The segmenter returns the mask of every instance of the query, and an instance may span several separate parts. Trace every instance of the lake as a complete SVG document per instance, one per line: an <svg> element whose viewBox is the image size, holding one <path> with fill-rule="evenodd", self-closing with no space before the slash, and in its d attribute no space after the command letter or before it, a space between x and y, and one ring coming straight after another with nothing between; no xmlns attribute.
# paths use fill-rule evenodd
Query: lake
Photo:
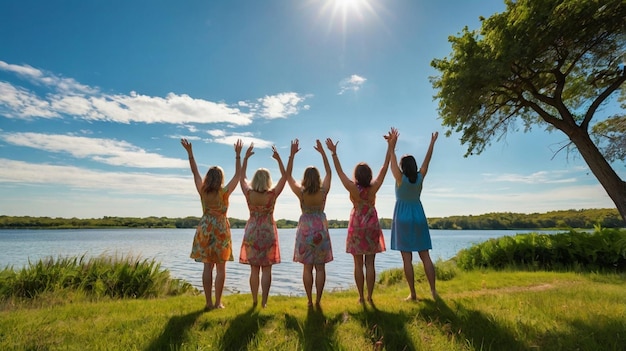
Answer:
<svg viewBox="0 0 626 351"><path fill-rule="evenodd" d="M42 258L51 257L81 256L92 257L103 255L133 256L160 262L162 268L169 270L173 277L185 280L202 290L201 278L203 265L189 258L190 251L195 229L73 229L69 230L0 230L0 268L11 266L16 270ZM296 229L279 229L279 235L282 263L275 265L272 269L272 283L270 295L304 296L304 291L301 279L303 265L292 261ZM435 263L437 259L446 260L454 256L459 250L492 238L533 231L491 230L431 230L432 244L431 257ZM346 229L331 229L330 234L333 247L334 260L326 265L327 277L325 291L342 290L354 287L352 255L345 253ZM250 266L238 263L240 248L243 236L243 229L233 229L232 233L234 261L226 263L227 273L224 293L249 293L249 278ZM377 273L390 268L402 268L402 260L399 252L388 249L377 255L375 261ZM385 242L389 247L390 239L390 230L384 230ZM413 262L419 262L419 256L415 253Z"/></svg>

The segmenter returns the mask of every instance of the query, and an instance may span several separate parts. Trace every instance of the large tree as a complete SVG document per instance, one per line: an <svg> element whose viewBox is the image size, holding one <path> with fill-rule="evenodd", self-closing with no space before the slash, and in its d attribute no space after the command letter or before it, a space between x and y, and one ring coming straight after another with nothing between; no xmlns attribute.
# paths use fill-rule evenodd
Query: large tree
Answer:
<svg viewBox="0 0 626 351"><path fill-rule="evenodd" d="M613 169L610 162L625 159L626 118L622 115L598 117L609 102L617 103L626 78L626 0L505 0L506 11L481 19L481 30L470 30L466 27L456 36L448 37L452 47L450 57L435 59L430 64L442 74L430 79L436 91L439 113L448 136L454 132L461 133L461 143L468 146L466 156L480 153L494 140L499 140L510 131L529 130L534 127L542 127L550 131L561 131L567 136L570 146L576 149L615 204L623 219L626 220L626 184Z"/></svg>

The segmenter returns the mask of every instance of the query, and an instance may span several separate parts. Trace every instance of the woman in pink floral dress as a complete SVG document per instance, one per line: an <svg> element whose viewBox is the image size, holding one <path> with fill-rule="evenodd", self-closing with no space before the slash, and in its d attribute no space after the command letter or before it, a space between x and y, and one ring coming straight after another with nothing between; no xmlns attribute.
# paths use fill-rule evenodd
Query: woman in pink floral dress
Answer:
<svg viewBox="0 0 626 351"><path fill-rule="evenodd" d="M346 242L346 252L353 255L354 263L354 276L359 296L359 302L364 304L364 279L367 284L367 302L373 303L372 297L375 281L375 257L376 253L382 252L386 249L383 235L375 205L376 194L383 183L389 164L391 155L397 140L397 131L393 129L384 137L388 144L385 159L377 177L372 181L372 170L367 164L362 162L356 165L354 172L354 180L349 179L342 169L337 153L338 142L334 143L329 137L326 141L327 147L331 153L335 168L342 183L350 195L350 199L353 204L350 217ZM363 271L365 265L365 278Z"/></svg>
<svg viewBox="0 0 626 351"><path fill-rule="evenodd" d="M277 160L282 177L273 188L269 171L264 168L257 169L250 184L245 176L249 157L253 155L254 144L250 144L243 161L240 183L242 191L245 195L250 213L250 217L246 224L240 254L239 262L251 265L251 273L249 279L254 307L258 301L259 276L261 272L262 306L266 307L272 278L271 273L272 265L281 262L277 228L273 215L276 200L282 191L286 182L285 171L282 161L275 147L272 147L273 153L273 158Z"/></svg>
<svg viewBox="0 0 626 351"><path fill-rule="evenodd" d="M190 166L194 179L195 185L201 199L203 214L196 229L190 257L196 261L204 264L202 279L206 302L205 310L224 307L221 301L226 274L225 265L226 261L233 261L230 226L227 216L229 195L235 190L240 177L240 154L243 144L241 140L237 140L234 146L236 155L235 175L225 187L223 170L218 166L214 166L209 169L203 180L199 174L192 150L192 144L185 139L181 139L181 143L188 154ZM213 271L216 266L215 289L215 301L212 301Z"/></svg>
<svg viewBox="0 0 626 351"><path fill-rule="evenodd" d="M320 305L326 278L325 264L333 260L331 241L328 230L328 224L324 210L326 197L330 188L331 178L331 168L321 143L317 139L315 149L321 154L326 172L323 182L316 167L311 166L306 169L301 183L296 183L291 174L295 155L299 150L299 142L296 138L291 145L291 151L286 172L290 187L299 200L302 212L297 226L293 261L304 264L303 275L303 282L308 300L308 305L312 307L312 287L315 280L316 292L316 306ZM313 276L313 269L315 269L315 278Z"/></svg>

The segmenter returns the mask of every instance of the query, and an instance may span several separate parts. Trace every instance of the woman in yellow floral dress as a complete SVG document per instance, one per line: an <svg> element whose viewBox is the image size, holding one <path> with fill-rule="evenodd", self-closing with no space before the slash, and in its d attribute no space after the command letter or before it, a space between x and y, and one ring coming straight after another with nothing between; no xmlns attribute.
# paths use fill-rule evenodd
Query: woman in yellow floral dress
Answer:
<svg viewBox="0 0 626 351"><path fill-rule="evenodd" d="M224 187L224 172L219 166L211 166L203 180L199 174L192 150L192 145L187 139L181 139L181 143L188 154L190 166L193 175L196 188L200 196L203 211L203 215L197 227L193 242L192 251L190 257L196 261L204 264L202 279L206 302L205 310L224 307L221 301L226 274L225 267L226 261L233 261L230 225L227 217L228 203L229 196L236 188L240 175L241 164L240 155L243 145L242 141L238 140L234 145L236 156L235 174L228 184ZM215 301L212 300L213 272L214 267L216 268L215 287Z"/></svg>

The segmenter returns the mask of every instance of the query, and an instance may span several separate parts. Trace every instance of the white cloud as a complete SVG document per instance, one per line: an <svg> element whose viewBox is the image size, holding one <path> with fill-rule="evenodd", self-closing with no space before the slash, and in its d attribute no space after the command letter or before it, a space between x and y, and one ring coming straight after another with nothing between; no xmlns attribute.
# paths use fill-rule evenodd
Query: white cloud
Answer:
<svg viewBox="0 0 626 351"><path fill-rule="evenodd" d="M574 177L565 177L571 172L567 171L555 171L551 172L545 171L540 171L527 175L507 173L498 175L486 173L482 175L490 182L509 182L513 183L536 184L572 183L574 183L578 180Z"/></svg>
<svg viewBox="0 0 626 351"><path fill-rule="evenodd" d="M86 158L109 165L144 168L182 168L188 166L187 160L182 159L170 158L164 157L158 154L148 152L125 141L67 135L32 133L2 133L0 137L8 143L19 146L29 147L49 152L62 153L66 153L78 158Z"/></svg>
<svg viewBox="0 0 626 351"><path fill-rule="evenodd" d="M281 118L285 118L291 115L294 115L298 113L300 109L299 104L303 102L307 97L298 94L294 92L288 92L257 99L261 106L260 107L260 116L270 119ZM308 109L309 105L305 105L302 109Z"/></svg>
<svg viewBox="0 0 626 351"><path fill-rule="evenodd" d="M138 122L142 123L201 124L226 123L239 126L250 125L256 116L270 119L277 118L287 118L311 107L302 104L307 97L294 92L282 93L261 98L254 102L238 101L231 106L223 102L216 102L193 98L188 95L169 93L166 97L148 96L132 91L128 94L105 94L94 88L83 85L72 79L59 77L26 65L12 65L0 60L0 70L11 72L39 86L43 86L52 91L44 95L39 95L23 87L0 81L0 112L7 117L16 118L50 118L65 115L80 119L125 123Z"/></svg>
<svg viewBox="0 0 626 351"><path fill-rule="evenodd" d="M363 77L353 74L351 76L340 81L339 85L340 89L338 95L342 95L343 94L347 91L356 91L360 90L361 86L365 83L367 79Z"/></svg>

